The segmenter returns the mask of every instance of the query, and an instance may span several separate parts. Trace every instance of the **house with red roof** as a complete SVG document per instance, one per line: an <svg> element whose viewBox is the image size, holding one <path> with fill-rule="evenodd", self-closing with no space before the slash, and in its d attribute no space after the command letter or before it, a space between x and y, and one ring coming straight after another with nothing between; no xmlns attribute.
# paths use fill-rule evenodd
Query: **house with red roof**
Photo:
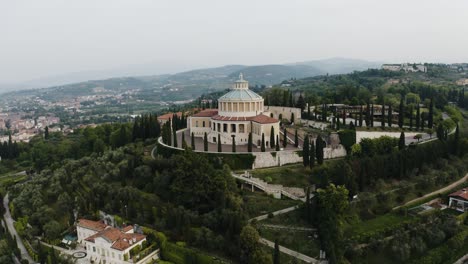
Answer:
<svg viewBox="0 0 468 264"><path fill-rule="evenodd" d="M79 219L77 225L78 242L82 244L86 250L87 257L91 263L122 264L134 263L141 264L149 263L158 258L157 252L146 254L143 258L134 257L131 253L133 249L141 249L145 247L146 243L146 237L144 234L136 233L133 226L129 225L122 228L116 228L108 225L101 221L96 221L85 219Z"/></svg>
<svg viewBox="0 0 468 264"><path fill-rule="evenodd" d="M449 195L449 207L461 212L465 212L468 211L468 193L466 187L462 189L457 191Z"/></svg>

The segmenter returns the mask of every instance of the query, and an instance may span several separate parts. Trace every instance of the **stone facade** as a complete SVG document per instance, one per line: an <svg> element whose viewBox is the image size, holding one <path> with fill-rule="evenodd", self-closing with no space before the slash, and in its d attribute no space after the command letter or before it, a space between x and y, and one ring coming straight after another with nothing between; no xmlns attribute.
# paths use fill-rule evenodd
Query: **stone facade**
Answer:
<svg viewBox="0 0 468 264"><path fill-rule="evenodd" d="M244 145L248 144L249 133L252 133L252 143L257 146L261 145L262 134L264 135L266 147L270 145L270 135L273 127L274 139L279 138L279 132L280 128L278 119L270 117L269 113L265 111L263 98L249 89L248 84L241 74L239 80L235 82L231 91L224 95L218 99L218 109L207 109L193 115L188 118L188 127L195 137L203 137L207 133L208 141L212 143L218 143L218 137L222 144L232 144L233 137L237 145Z"/></svg>

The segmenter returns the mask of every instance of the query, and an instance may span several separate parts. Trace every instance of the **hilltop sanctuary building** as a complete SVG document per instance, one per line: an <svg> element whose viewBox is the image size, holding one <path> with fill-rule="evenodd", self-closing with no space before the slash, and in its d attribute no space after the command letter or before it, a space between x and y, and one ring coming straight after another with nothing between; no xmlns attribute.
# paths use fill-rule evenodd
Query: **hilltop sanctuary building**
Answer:
<svg viewBox="0 0 468 264"><path fill-rule="evenodd" d="M262 97L249 89L248 81L244 80L241 72L238 80L234 84L232 88L229 92L218 99L218 109L206 109L189 117L188 122L190 133L193 133L195 137L203 137L207 132L208 141L212 143L218 143L218 137L222 144L231 144L234 138L236 145L244 145L248 144L249 133L252 132L252 143L258 147L261 147L262 134L264 134L265 146L269 146L271 129L273 126L274 139L279 138L280 123L278 119L270 117L270 112L265 111L264 100Z"/></svg>

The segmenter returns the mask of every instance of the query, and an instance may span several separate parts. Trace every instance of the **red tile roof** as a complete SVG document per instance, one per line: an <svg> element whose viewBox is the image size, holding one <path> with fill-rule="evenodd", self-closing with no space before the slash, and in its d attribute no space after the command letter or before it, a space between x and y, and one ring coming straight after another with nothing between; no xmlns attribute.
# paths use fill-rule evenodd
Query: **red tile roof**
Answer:
<svg viewBox="0 0 468 264"><path fill-rule="evenodd" d="M468 201L468 193L467 189L464 188L464 189L457 191L449 195L449 197L455 197L460 198L464 200Z"/></svg>
<svg viewBox="0 0 468 264"><path fill-rule="evenodd" d="M90 229L96 231L100 231L104 230L107 226L103 221L96 221L85 219L79 219L77 225L84 228Z"/></svg>
<svg viewBox="0 0 468 264"><path fill-rule="evenodd" d="M94 243L96 238L100 237L104 239L108 242L112 244L111 248L119 250L124 250L146 238L146 236L142 234L132 233L126 233L122 230L115 228L107 228L85 239L87 241Z"/></svg>
<svg viewBox="0 0 468 264"><path fill-rule="evenodd" d="M275 123L279 122L279 120L265 115L258 115L251 118L251 121L263 124Z"/></svg>
<svg viewBox="0 0 468 264"><path fill-rule="evenodd" d="M168 120L173 118L174 113L171 112L163 115L161 115L157 117L159 121L160 120ZM181 117L182 116L182 112L179 112L175 113L178 117Z"/></svg>
<svg viewBox="0 0 468 264"><path fill-rule="evenodd" d="M262 124L266 124L275 123L279 122L279 120L274 118L269 117L265 115L261 114L262 115L259 115L251 117L230 117L217 115L212 117L212 119L216 120L225 121L250 121Z"/></svg>
<svg viewBox="0 0 468 264"><path fill-rule="evenodd" d="M131 225L125 227L121 230L125 233L127 233L129 231L133 230L133 226Z"/></svg>
<svg viewBox="0 0 468 264"><path fill-rule="evenodd" d="M216 109L207 109L200 111L200 112L193 115L191 116L194 117L210 117L214 116L218 114L218 110Z"/></svg>

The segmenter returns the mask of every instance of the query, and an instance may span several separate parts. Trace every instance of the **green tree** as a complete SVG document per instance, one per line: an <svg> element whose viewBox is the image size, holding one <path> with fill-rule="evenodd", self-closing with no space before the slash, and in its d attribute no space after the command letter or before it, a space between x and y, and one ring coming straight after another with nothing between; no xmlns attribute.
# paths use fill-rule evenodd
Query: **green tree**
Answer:
<svg viewBox="0 0 468 264"><path fill-rule="evenodd" d="M310 151L310 160L309 165L311 169L315 166L316 150L314 141L312 139L310 146L311 144Z"/></svg>
<svg viewBox="0 0 468 264"><path fill-rule="evenodd" d="M445 139L444 134L444 129L442 124L439 124L437 128L436 134L438 139L442 141L446 140Z"/></svg>
<svg viewBox="0 0 468 264"><path fill-rule="evenodd" d="M456 155L460 155L460 135L459 126L457 122L456 127L456 128L454 136L454 154Z"/></svg>
<svg viewBox="0 0 468 264"><path fill-rule="evenodd" d="M278 151L280 150L280 148L279 135L276 135L276 139L275 150Z"/></svg>
<svg viewBox="0 0 468 264"><path fill-rule="evenodd" d="M316 155L317 163L321 165L322 163L323 165L324 157L324 153L325 143L320 135L319 134L316 140Z"/></svg>
<svg viewBox="0 0 468 264"><path fill-rule="evenodd" d="M265 138L264 133L262 133L261 144L261 152L265 152L266 148L265 150Z"/></svg>
<svg viewBox="0 0 468 264"><path fill-rule="evenodd" d="M230 136L232 137L232 152L234 152L235 154L236 150L236 146L235 135Z"/></svg>
<svg viewBox="0 0 468 264"><path fill-rule="evenodd" d="M402 95L400 100L399 109L399 114L398 125L401 129L403 127L404 121L404 96Z"/></svg>
<svg viewBox="0 0 468 264"><path fill-rule="evenodd" d="M387 117L388 121L388 127L392 127L392 121L393 115L392 104L390 103L388 107L388 113Z"/></svg>
<svg viewBox="0 0 468 264"><path fill-rule="evenodd" d="M398 147L399 147L399 150L401 150L405 149L405 133L402 131L400 135Z"/></svg>
<svg viewBox="0 0 468 264"><path fill-rule="evenodd" d="M360 108L359 117L359 127L362 127L363 125L363 107L361 104Z"/></svg>
<svg viewBox="0 0 468 264"><path fill-rule="evenodd" d="M178 147L178 143L176 131L177 130L173 129L173 146L177 148Z"/></svg>
<svg viewBox="0 0 468 264"><path fill-rule="evenodd" d="M191 136L191 146L192 150L195 150L196 149L195 145L195 141L194 134L192 131Z"/></svg>
<svg viewBox="0 0 468 264"><path fill-rule="evenodd" d="M382 111L381 122L381 126L383 130L385 127L385 120L386 122L385 117L385 104L382 104Z"/></svg>
<svg viewBox="0 0 468 264"><path fill-rule="evenodd" d="M239 237L240 249L241 250L240 257L241 263L252 264L271 264L272 261L271 256L267 257L266 258L265 253L261 248L259 242L260 237L256 229L250 225L245 225L242 230Z"/></svg>
<svg viewBox="0 0 468 264"><path fill-rule="evenodd" d="M47 125L45 128L44 137L44 139L47 140L49 139L49 129Z"/></svg>
<svg viewBox="0 0 468 264"><path fill-rule="evenodd" d="M205 131L204 136L204 150L205 152L208 151L208 141L207 134Z"/></svg>
<svg viewBox="0 0 468 264"><path fill-rule="evenodd" d="M218 132L218 139L217 137L218 141L217 144L217 148L218 152L222 152L222 147L220 134Z"/></svg>
<svg viewBox="0 0 468 264"><path fill-rule="evenodd" d="M317 218L318 231L322 246L329 258L331 264L342 263L344 251L343 225L345 212L348 207L348 190L343 186L335 186L334 184L330 184L326 189L319 189L317 192L317 198L318 220Z"/></svg>
<svg viewBox="0 0 468 264"><path fill-rule="evenodd" d="M420 123L421 119L420 108L419 104L417 104L416 115L416 129L418 132L421 128L421 124Z"/></svg>
<svg viewBox="0 0 468 264"><path fill-rule="evenodd" d="M185 134L183 131L181 135L182 139L182 147L183 149L187 149L188 147L187 143L185 139Z"/></svg>
<svg viewBox="0 0 468 264"><path fill-rule="evenodd" d="M303 149L302 155L303 159L303 163L304 167L310 166L309 165L310 159L309 150L310 152L309 141L309 137L307 134L304 138Z"/></svg>
<svg viewBox="0 0 468 264"><path fill-rule="evenodd" d="M275 239L274 251L273 256L273 264L280 264L280 254L278 240L279 239Z"/></svg>
<svg viewBox="0 0 468 264"><path fill-rule="evenodd" d="M271 149L275 148L275 133L274 128L275 127L271 126L270 135L270 148L273 148Z"/></svg>
<svg viewBox="0 0 468 264"><path fill-rule="evenodd" d="M431 97L429 108L428 121L428 128L432 128L433 126L433 114L434 110L433 101L433 97Z"/></svg>
<svg viewBox="0 0 468 264"><path fill-rule="evenodd" d="M298 131L296 128L295 133L295 138L294 145L297 149L299 145Z"/></svg>
<svg viewBox="0 0 468 264"><path fill-rule="evenodd" d="M283 148L286 148L287 146L287 131L285 127L283 134Z"/></svg>
<svg viewBox="0 0 468 264"><path fill-rule="evenodd" d="M252 152L253 144L252 132L249 132L248 141L248 152Z"/></svg>

